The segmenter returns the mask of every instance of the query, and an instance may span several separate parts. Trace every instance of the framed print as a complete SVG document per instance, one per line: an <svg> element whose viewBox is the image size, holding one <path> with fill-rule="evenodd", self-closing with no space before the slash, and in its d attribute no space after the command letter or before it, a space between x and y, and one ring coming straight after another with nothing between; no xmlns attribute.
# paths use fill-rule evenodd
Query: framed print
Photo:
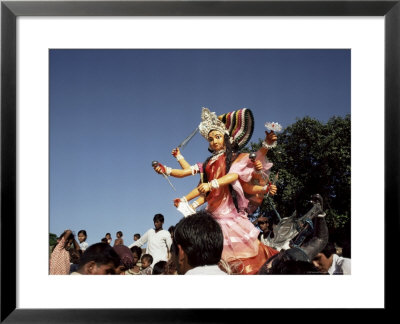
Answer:
<svg viewBox="0 0 400 324"><path fill-rule="evenodd" d="M391 297L397 280L392 271L394 267L391 255L398 230L399 109L400 1L261 1L1 1L1 168L1 320L6 323L27 322L149 322L217 322L232 321L245 310L258 315L265 309L341 308L370 308L391 310L394 302ZM79 57L73 57L75 49L87 59L78 67L83 71L93 63L95 53L97 62L118 52L112 60L122 62L127 53L139 60L141 55L153 57L151 78L140 77L141 82L162 83L163 91L173 99L207 89L198 85L185 87L180 94L168 86L168 79L158 78L156 71L165 65L163 58L169 54L175 61L186 62L189 51L192 59L200 60L205 52L212 61L215 52L252 53L254 60L259 51L272 50L342 50L351 64L352 167L352 209L357 215L352 223L352 242L357 256L352 276L324 278L319 281L290 276L280 276L268 281L252 276L243 276L217 281L207 276L193 279L184 276L153 277L127 284L120 276L82 279L47 275L45 253L35 251L48 242L48 215L54 206L49 206L49 187L53 186L48 171L53 162L48 150L54 149L54 140L49 134L55 119L48 107L55 96L49 97L57 84L48 82L59 77L56 91L69 96L65 81L73 71L65 63L68 59L78 66ZM146 116L149 131L153 127L164 127L162 115L169 113L160 107L150 112L144 102L136 103L131 121ZM80 134L80 145L86 150L84 136L93 136L95 129L85 120L87 132ZM104 127L109 127L115 117L104 111L97 111L104 116ZM135 147L126 149L134 150L144 144L135 141L143 135L129 132ZM108 200L128 193L122 191L95 197ZM67 101L63 121L68 119L75 101ZM164 189L172 191L177 184L164 181ZM346 292L334 297L328 293L336 288ZM257 296L267 285L272 295ZM125 84L118 83L116 94L126 91ZM220 69L228 55L215 63L215 69ZM103 69L122 69L114 64L104 65ZM62 130L72 137L77 128ZM53 75L54 66L63 67L57 76ZM182 72L170 69L163 77ZM325 300L310 300L316 293ZM153 152L141 149L141 153L151 156ZM133 154L129 163L138 163ZM86 105L100 102L92 98ZM83 115L78 114L77 119L84 123ZM126 102L108 102L112 106ZM145 95L150 99L155 94L150 92ZM139 98L132 96L128 99L134 102ZM98 182L98 186L105 186L108 182ZM184 115L190 108L181 108ZM125 182L126 174L119 180ZM80 100L89 100L82 95Z"/></svg>

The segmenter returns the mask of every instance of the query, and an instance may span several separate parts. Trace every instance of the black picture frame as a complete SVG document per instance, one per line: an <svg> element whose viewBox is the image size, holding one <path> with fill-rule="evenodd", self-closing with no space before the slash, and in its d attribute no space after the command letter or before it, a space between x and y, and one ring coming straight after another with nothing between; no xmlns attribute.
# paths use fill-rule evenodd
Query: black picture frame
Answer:
<svg viewBox="0 0 400 324"><path fill-rule="evenodd" d="M16 43L17 39L16 20L18 16L383 16L385 21L385 186L384 212L385 216L385 311L395 308L394 292L398 284L398 276L394 274L394 253L396 238L399 234L399 162L400 148L399 144L400 64L400 0L386 1L335 1L331 0L297 1L276 0L242 1L139 1L1 1L1 242L1 322L8 323L113 323L136 323L159 322L169 323L236 322L244 312L239 309L217 309L210 313L201 309L77 309L16 309L16 246L17 242L16 221L16 161ZM253 308L251 315L253 319L266 320L265 314ZM289 315L285 314L286 321L299 315L300 310ZM371 190L382 190L382 188L371 188Z"/></svg>

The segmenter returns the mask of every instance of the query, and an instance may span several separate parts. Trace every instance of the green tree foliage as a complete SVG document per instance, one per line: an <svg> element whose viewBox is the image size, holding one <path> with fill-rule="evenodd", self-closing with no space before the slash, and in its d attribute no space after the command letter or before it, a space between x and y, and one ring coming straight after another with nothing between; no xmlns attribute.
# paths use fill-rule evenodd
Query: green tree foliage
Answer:
<svg viewBox="0 0 400 324"><path fill-rule="evenodd" d="M265 199L259 211L274 216L273 206L279 213L281 217L290 216L295 210L301 215L311 208L309 201L312 194L320 193L324 200L324 209L327 214L327 222L332 236L339 241L349 238L350 209L351 157L351 125L350 114L345 117L332 117L328 122L324 124L315 119L307 117L298 120L278 135L278 142L277 147L268 151L268 158L274 165L271 171L270 179L273 179L275 173L279 172L277 184L279 193L274 197ZM261 145L261 138L258 143L251 143L251 150L256 151Z"/></svg>
<svg viewBox="0 0 400 324"><path fill-rule="evenodd" d="M57 238L58 238L56 234L50 233L49 234L49 245L52 246L56 245L57 243Z"/></svg>
<svg viewBox="0 0 400 324"><path fill-rule="evenodd" d="M49 233L49 257L54 247L57 243L57 239L58 237L57 235L53 233Z"/></svg>

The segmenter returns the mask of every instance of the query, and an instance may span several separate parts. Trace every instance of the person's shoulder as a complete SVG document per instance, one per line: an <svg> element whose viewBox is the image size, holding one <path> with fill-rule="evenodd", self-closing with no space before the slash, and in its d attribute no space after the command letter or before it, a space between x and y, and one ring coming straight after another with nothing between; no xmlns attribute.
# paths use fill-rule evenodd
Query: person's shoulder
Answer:
<svg viewBox="0 0 400 324"><path fill-rule="evenodd" d="M167 236L171 237L171 233L168 231L164 229L160 232L162 232L163 236Z"/></svg>
<svg viewBox="0 0 400 324"><path fill-rule="evenodd" d="M191 269L186 272L185 275L228 275L228 274L220 269L218 265L205 265L203 266L199 266Z"/></svg>
<svg viewBox="0 0 400 324"><path fill-rule="evenodd" d="M154 228L151 228L149 229L142 235L140 239L141 239L145 236L150 234L155 233L155 232Z"/></svg>
<svg viewBox="0 0 400 324"><path fill-rule="evenodd" d="M333 263L338 264L336 265L340 265L344 262L344 258L335 253L334 255L333 253Z"/></svg>
<svg viewBox="0 0 400 324"><path fill-rule="evenodd" d="M351 259L339 256L335 254L334 257L334 261L336 261L336 265L337 264L341 266L346 265L351 263Z"/></svg>

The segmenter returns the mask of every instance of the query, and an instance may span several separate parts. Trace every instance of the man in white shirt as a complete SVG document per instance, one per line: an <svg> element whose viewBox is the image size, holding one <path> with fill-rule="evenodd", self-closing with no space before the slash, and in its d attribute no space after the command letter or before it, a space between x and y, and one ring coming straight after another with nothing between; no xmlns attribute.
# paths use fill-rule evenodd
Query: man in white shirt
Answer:
<svg viewBox="0 0 400 324"><path fill-rule="evenodd" d="M336 250L333 243L329 242L323 250L314 258L313 263L319 271L323 273L327 273L331 275L340 275L351 274L351 259L342 257L336 254Z"/></svg>
<svg viewBox="0 0 400 324"><path fill-rule="evenodd" d="M227 275L227 273L221 270L218 265L221 259L223 247L223 234L220 226L208 212L204 210L182 219L175 227L172 247L171 252L172 258L176 266L178 274L191 275Z"/></svg>
<svg viewBox="0 0 400 324"><path fill-rule="evenodd" d="M169 257L169 253L172 243L171 234L167 231L162 228L164 221L164 216L161 214L156 214L153 219L154 225L154 229L150 229L139 239L130 245L129 248L132 248L133 246L137 246L141 247L143 245L147 242L146 254L150 254L153 258L152 266L160 261L168 261Z"/></svg>

